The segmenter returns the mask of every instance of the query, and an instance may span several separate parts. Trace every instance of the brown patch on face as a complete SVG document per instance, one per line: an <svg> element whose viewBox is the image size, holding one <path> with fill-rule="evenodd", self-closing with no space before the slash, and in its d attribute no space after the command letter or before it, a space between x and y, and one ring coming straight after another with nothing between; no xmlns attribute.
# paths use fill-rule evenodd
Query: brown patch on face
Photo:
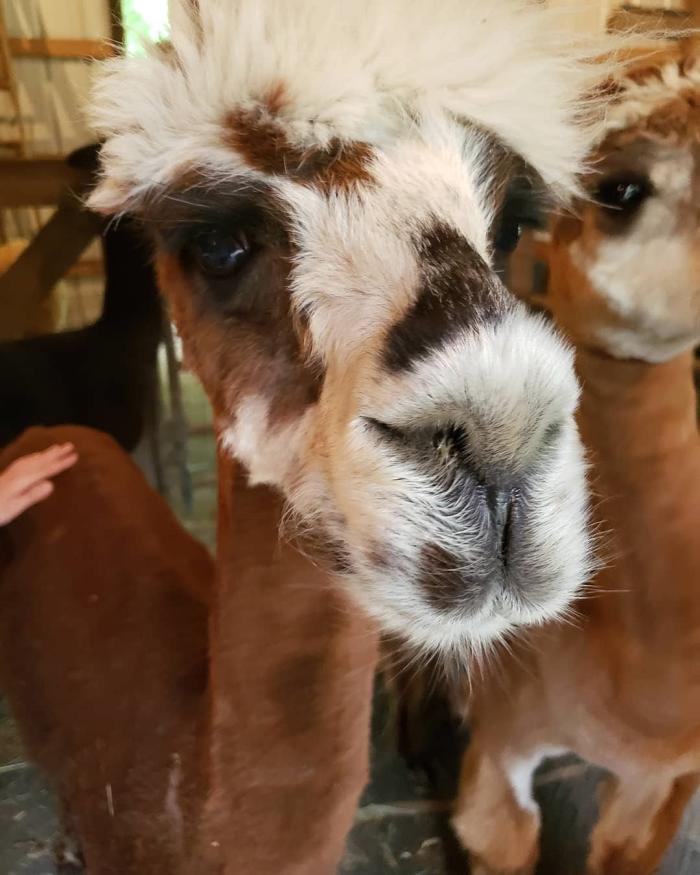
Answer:
<svg viewBox="0 0 700 875"><path fill-rule="evenodd" d="M239 109L229 113L225 120L225 143L241 155L250 167L268 175L284 176L315 187L325 192L349 189L359 184L371 184L373 180L369 168L373 153L372 149L366 142L346 143L335 137L325 146L313 146L306 149L291 143L282 124L259 108L252 110ZM282 86L277 86L266 99L275 105L284 97Z"/></svg>
<svg viewBox="0 0 700 875"><path fill-rule="evenodd" d="M418 252L422 270L422 284L414 304L402 319L392 327L388 335L384 355L384 363L390 371L405 370L436 348L446 343L458 332L500 318L506 310L507 294L497 278L479 255L458 231L437 222L418 242Z"/></svg>
<svg viewBox="0 0 700 875"><path fill-rule="evenodd" d="M262 100L264 106L271 115L277 115L285 105L287 101L286 89L283 82L278 82L267 91Z"/></svg>
<svg viewBox="0 0 700 875"><path fill-rule="evenodd" d="M318 399L323 376L306 363L302 350L303 339L297 335L292 317L287 283L288 271L286 259L270 255L268 264L261 265L259 277L251 277L253 299L243 312L228 314L221 310L200 278L185 270L177 256L161 252L157 258L159 283L168 301L188 358L206 388L216 415L228 420L242 394L269 399L270 404L269 423L271 427L293 420Z"/></svg>

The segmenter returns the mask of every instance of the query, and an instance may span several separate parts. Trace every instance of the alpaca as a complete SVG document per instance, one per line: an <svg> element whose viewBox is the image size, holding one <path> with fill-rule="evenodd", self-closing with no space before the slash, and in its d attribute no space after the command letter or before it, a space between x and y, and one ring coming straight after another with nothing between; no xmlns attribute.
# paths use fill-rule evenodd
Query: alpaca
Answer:
<svg viewBox="0 0 700 875"><path fill-rule="evenodd" d="M139 215L153 236L159 277L191 360L213 401L221 449L243 464L251 483L269 483L283 494L299 527L325 548L353 597L386 629L429 648L458 649L559 613L586 578L588 550L583 458L573 418L578 392L569 350L550 329L510 298L494 272L494 262L513 247L542 185L560 196L568 194L597 124L583 94L603 73L569 37L565 46L546 11L503 0L484 8L476 1L357 3L307 1L266 3L180 0L174 4L171 48L155 48L148 59L110 61L92 100L93 122L103 138L102 179L88 202L98 213Z"/></svg>
<svg viewBox="0 0 700 875"><path fill-rule="evenodd" d="M290 872L297 857L304 875L331 872L338 861L366 774L370 691L375 658L371 637L334 596L318 599L322 578L291 548L265 549L277 532L280 506L264 489L236 488L236 501L222 506L223 524L239 534L237 579L241 589L226 596L233 638L208 618L213 592L213 564L206 550L183 529L128 456L106 434L75 426L29 430L0 454L0 470L19 457L69 440L80 454L77 466L57 479L52 497L0 530L0 690L7 696L29 755L46 775L61 801L65 835L57 849L57 861L93 875L206 875ZM223 759L235 768L236 782L217 759L222 710L226 718ZM282 568L293 604L283 601L274 583ZM238 658L229 670L223 656L231 649ZM340 684L343 696L328 696L333 683ZM271 637L260 649L260 628ZM309 785L318 808L308 805ZM221 653L212 666L208 651Z"/></svg>
<svg viewBox="0 0 700 875"><path fill-rule="evenodd" d="M132 460L109 436L82 427L32 428L0 454L0 470L17 458L62 442L72 442L80 456L75 468L57 477L53 494L0 531L0 690L7 696L30 758L46 773L63 805L67 829L74 839L59 852L60 862L77 864L82 855L90 875L173 875L180 872L183 846L192 842L187 833L196 825L206 785L200 763L206 738L208 683L208 606L213 586L214 563L206 550L181 527L163 499L151 489Z"/></svg>
<svg viewBox="0 0 700 875"><path fill-rule="evenodd" d="M651 875L677 831L686 804L700 783L700 636L700 539L700 458L691 352L700 339L700 225L695 193L700 179L700 72L692 46L680 44L637 63L611 85L615 97L587 186L594 202L581 205L578 217L555 221L550 262L550 297L554 316L576 342L578 373L583 385L579 424L593 467L592 479L605 560L586 599L577 602L573 624L549 623L498 660L490 680L475 685L467 705L474 733L463 768L454 825L479 874L519 875L535 871L540 816L532 795L532 775L542 759L570 750L611 772L602 791L600 817L592 835L586 871L590 875Z"/></svg>
<svg viewBox="0 0 700 875"><path fill-rule="evenodd" d="M589 98L606 69L595 62L601 48L558 33L546 8L516 0L449 0L437 5L426 0L268 0L177 0L172 5L172 42L143 58L111 60L97 83L91 113L103 145L102 176L88 202L98 213L138 217L153 240L158 275L191 362L212 400L218 439L220 513L217 580L211 620L212 705L208 795L200 848L216 871L324 875L337 864L366 774L369 705L379 626L423 648L460 657L508 629L560 614L589 573L589 546L583 453L573 417L578 395L571 352L553 330L508 296L495 271L544 196L565 199L577 190L576 176L599 128L605 96ZM278 539L282 522L302 551Z"/></svg>
<svg viewBox="0 0 700 875"><path fill-rule="evenodd" d="M102 315L94 324L77 330L42 335L0 343L0 447L7 445L30 426L75 424L87 426L110 433L128 452L134 450L143 437L156 401L156 356L162 333L161 305L148 250L131 220L110 225L103 236L106 282ZM72 154L67 161L75 166L95 166L98 147L88 146Z"/></svg>

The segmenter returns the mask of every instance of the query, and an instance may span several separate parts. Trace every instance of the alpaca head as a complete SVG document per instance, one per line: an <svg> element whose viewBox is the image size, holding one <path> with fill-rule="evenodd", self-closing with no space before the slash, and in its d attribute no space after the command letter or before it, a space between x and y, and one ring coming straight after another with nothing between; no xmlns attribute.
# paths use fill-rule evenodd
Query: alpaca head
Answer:
<svg viewBox="0 0 700 875"><path fill-rule="evenodd" d="M353 594L388 629L427 647L449 648L491 638L514 626L554 616L567 604L587 575L586 507L582 453L573 418L578 393L569 350L552 330L511 299L496 275L497 261L511 250L541 190L568 195L596 128L584 96L600 74L575 42L556 33L543 7L506 0L381 0L201 0L197 6L183 0L173 7L172 45L153 49L148 58L110 62L94 94L93 119L104 138L102 179L90 203L105 214L137 213L153 235L160 280L188 353L214 404L220 446L246 466L251 482L271 483L285 494L293 518L332 560Z"/></svg>
<svg viewBox="0 0 700 875"><path fill-rule="evenodd" d="M680 43L674 47L648 55L612 84L613 100L608 112L605 137L596 151L587 184L592 201L580 207L575 218L564 218L555 225L551 264L551 296L558 320L580 341L622 358L634 358L656 362L665 360L700 343L700 78L700 67L693 44Z"/></svg>

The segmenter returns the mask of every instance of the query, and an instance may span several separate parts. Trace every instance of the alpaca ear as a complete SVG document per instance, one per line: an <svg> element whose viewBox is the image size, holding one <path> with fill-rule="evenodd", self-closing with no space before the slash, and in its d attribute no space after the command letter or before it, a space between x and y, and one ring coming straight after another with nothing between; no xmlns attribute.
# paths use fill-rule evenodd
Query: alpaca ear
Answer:
<svg viewBox="0 0 700 875"><path fill-rule="evenodd" d="M110 216L124 211L124 200L123 195L120 202L112 195L108 197L108 192L103 189L117 189L113 184L103 181L96 184L90 192L86 201L86 206L94 212L104 215ZM88 171L96 182L99 178L101 165L100 158L103 143L99 142L90 144L73 151L66 159L66 163L71 167L79 170Z"/></svg>
<svg viewBox="0 0 700 875"><path fill-rule="evenodd" d="M68 165L77 169L88 170L96 174L99 168L99 159L102 143L94 143L80 148L69 154L66 160Z"/></svg>
<svg viewBox="0 0 700 875"><path fill-rule="evenodd" d="M126 186L122 185L116 180L103 178L93 189L85 202L88 209L103 216L116 216L127 212L130 199L130 193Z"/></svg>

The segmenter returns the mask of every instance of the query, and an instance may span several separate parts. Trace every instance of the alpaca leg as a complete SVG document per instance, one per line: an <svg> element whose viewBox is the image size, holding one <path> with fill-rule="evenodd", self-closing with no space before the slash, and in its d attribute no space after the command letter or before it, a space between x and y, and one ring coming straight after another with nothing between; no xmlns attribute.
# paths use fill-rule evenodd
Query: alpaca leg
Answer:
<svg viewBox="0 0 700 875"><path fill-rule="evenodd" d="M514 759L508 762L480 749L477 742L471 744L463 763L458 797L452 824L460 840L471 856L471 875L531 875L535 870L538 854L540 813L531 791L533 774L543 757L539 755Z"/></svg>
<svg viewBox="0 0 700 875"><path fill-rule="evenodd" d="M601 791L601 814L592 836L587 871L588 875L652 875L658 868L681 823L686 806L700 784L700 775L694 774L672 780L655 778L652 770L635 780L610 777Z"/></svg>

